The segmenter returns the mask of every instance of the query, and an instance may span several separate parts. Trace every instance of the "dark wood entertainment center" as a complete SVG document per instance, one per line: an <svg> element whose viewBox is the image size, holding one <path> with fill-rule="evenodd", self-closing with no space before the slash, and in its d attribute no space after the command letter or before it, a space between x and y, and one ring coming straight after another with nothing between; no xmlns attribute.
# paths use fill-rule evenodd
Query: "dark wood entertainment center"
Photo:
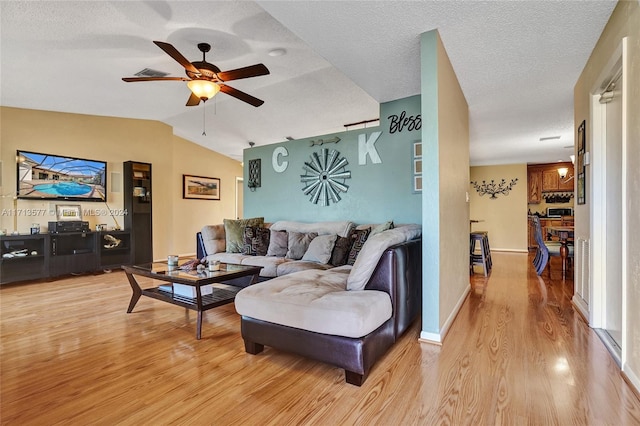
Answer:
<svg viewBox="0 0 640 426"><path fill-rule="evenodd" d="M131 254L131 233L127 230L114 231L54 233L46 233L30 235L8 235L0 236L0 248L2 256L0 260L0 284L7 284L12 282L50 278L75 273L93 272L118 268L123 265L132 263ZM120 245L107 249L104 245L109 245L109 241L104 239L104 235L110 235L121 241ZM5 254L26 249L26 254L9 258L4 257Z"/></svg>

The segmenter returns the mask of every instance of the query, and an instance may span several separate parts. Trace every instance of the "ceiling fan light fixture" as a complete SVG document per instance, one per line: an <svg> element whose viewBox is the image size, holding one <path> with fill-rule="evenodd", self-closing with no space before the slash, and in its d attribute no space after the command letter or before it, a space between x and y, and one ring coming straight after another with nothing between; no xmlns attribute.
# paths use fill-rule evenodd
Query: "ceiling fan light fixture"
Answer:
<svg viewBox="0 0 640 426"><path fill-rule="evenodd" d="M200 79L196 79L188 81L187 85L194 95L205 101L215 96L220 90L219 85L214 82L208 80Z"/></svg>

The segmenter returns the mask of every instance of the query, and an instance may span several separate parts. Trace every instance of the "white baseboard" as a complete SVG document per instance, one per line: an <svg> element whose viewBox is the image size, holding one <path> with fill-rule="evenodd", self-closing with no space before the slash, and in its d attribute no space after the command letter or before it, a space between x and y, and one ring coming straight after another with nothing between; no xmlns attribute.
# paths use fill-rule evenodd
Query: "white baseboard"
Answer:
<svg viewBox="0 0 640 426"><path fill-rule="evenodd" d="M442 344L441 337L440 339L440 334L421 331L419 339L419 341L426 343L433 344L441 346Z"/></svg>
<svg viewBox="0 0 640 426"><path fill-rule="evenodd" d="M504 252L523 253L528 253L528 249L522 249L502 248L493 248L492 246L491 251L492 252Z"/></svg>
<svg viewBox="0 0 640 426"><path fill-rule="evenodd" d="M466 286L465 290L459 299L451 313L443 325L439 333L434 333L423 331L421 331L419 340L428 343L437 344L441 345L445 338L448 331L456 317L468 295L470 292L470 286Z"/></svg>
<svg viewBox="0 0 640 426"><path fill-rule="evenodd" d="M574 294L572 298L573 305L577 309L578 313L582 316L586 323L591 327L590 321L589 318L589 312L588 307L580 297Z"/></svg>
<svg viewBox="0 0 640 426"><path fill-rule="evenodd" d="M640 379L633 371L629 366L627 362L623 366L622 371L627 380L629 384L633 386L635 389L636 394L640 394Z"/></svg>

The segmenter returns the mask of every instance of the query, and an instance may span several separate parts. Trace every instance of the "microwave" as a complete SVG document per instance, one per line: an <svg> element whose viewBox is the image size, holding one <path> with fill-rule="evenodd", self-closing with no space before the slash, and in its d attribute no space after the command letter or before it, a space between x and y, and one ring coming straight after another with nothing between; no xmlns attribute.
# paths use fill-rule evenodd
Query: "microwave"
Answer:
<svg viewBox="0 0 640 426"><path fill-rule="evenodd" d="M573 208L549 208L551 207L547 208L547 212L546 216L550 218L560 218L563 216L573 216Z"/></svg>

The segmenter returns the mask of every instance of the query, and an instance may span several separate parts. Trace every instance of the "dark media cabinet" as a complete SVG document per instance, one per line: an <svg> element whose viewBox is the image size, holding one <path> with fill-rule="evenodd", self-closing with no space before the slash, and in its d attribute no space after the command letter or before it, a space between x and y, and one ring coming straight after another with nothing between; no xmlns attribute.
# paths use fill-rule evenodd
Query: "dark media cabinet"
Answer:
<svg viewBox="0 0 640 426"><path fill-rule="evenodd" d="M2 255L15 251L26 250L26 255L17 256L10 258L0 257L0 285L19 281L58 277L66 274L93 272L118 268L122 265L131 264L131 233L127 230L116 231L51 233L28 235L10 235L0 236L0 250ZM122 242L117 246L112 248L104 247L110 243L104 236L108 234Z"/></svg>

